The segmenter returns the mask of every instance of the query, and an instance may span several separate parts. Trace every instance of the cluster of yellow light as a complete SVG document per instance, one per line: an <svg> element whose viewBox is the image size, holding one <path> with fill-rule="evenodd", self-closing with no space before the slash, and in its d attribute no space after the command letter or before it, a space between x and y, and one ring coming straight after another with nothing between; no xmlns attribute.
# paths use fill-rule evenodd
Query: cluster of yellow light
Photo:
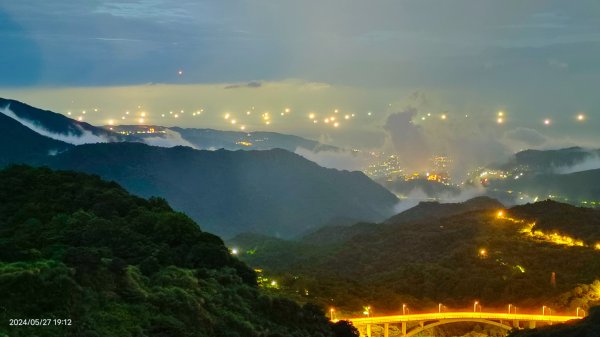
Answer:
<svg viewBox="0 0 600 337"><path fill-rule="evenodd" d="M505 212L503 210L499 210L496 215L499 218L510 221L514 223L521 224L526 224L519 232L529 237L542 241L559 245L574 247L588 247L583 241L570 237L566 235L562 235L555 232L550 234L544 232L538 229L534 230L536 224L535 222L527 224L525 221L508 217L505 216ZM600 243L597 243L593 248L600 250Z"/></svg>
<svg viewBox="0 0 600 337"><path fill-rule="evenodd" d="M585 120L585 116L584 114L581 114L577 115L577 120L579 121L583 121Z"/></svg>
<svg viewBox="0 0 600 337"><path fill-rule="evenodd" d="M503 124L504 122L504 113L503 111L499 111L497 114L497 124Z"/></svg>
<svg viewBox="0 0 600 337"><path fill-rule="evenodd" d="M499 319L507 321L515 320L526 321L562 323L572 320L584 318L580 316L558 315L552 313L548 307L544 306L540 314L523 314L500 312L483 312L476 310L478 312L442 312L414 314L383 316L373 316L371 310L365 309L368 307L363 307L363 316L359 317L347 317L343 319L352 322L354 326L369 324L400 323L401 322L416 322L433 321L445 319L486 319L495 320ZM479 304L477 301L474 305L475 309L479 309ZM578 310L577 314L582 310Z"/></svg>
<svg viewBox="0 0 600 337"><path fill-rule="evenodd" d="M578 240L571 237L565 235L561 235L557 233L547 234L540 230L534 230L535 223L531 223L521 230L520 232L536 239L543 241L548 242L559 245L584 247L586 246L582 240Z"/></svg>

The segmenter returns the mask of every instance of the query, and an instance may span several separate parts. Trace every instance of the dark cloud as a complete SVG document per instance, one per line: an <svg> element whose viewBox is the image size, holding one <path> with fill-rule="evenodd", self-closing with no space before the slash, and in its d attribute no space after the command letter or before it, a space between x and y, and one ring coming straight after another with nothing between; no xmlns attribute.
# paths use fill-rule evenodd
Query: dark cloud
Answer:
<svg viewBox="0 0 600 337"><path fill-rule="evenodd" d="M384 128L388 133L392 145L394 150L399 156L401 161L407 168L414 169L418 169L426 166L429 159L431 157L430 146L422 128L414 123L413 120L417 113L417 110L413 108L408 108L404 111L390 114L387 119Z"/></svg>
<svg viewBox="0 0 600 337"><path fill-rule="evenodd" d="M237 84L231 84L224 87L224 89L230 89L249 88L259 88L263 85L262 84L261 82L252 81L252 82Z"/></svg>
<svg viewBox="0 0 600 337"><path fill-rule="evenodd" d="M509 140L513 140L522 143L527 146L541 146L547 142L547 137L543 135L538 131L533 129L522 127L518 127L505 133L505 138Z"/></svg>

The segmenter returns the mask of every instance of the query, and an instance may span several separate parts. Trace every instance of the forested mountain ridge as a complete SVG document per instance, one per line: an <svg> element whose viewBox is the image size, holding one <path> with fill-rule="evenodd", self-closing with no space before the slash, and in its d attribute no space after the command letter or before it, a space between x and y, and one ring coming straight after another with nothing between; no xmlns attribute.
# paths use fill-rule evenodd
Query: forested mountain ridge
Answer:
<svg viewBox="0 0 600 337"><path fill-rule="evenodd" d="M230 237L241 232L253 232L284 237L290 237L305 232L341 215L360 220L375 221L382 220L391 214L397 201L395 196L360 172L341 171L323 168L291 152L279 149L263 151L206 151L183 147L165 148L153 147L139 143L108 143L82 145L48 159L47 164L51 167L98 174L105 179L117 181L131 192L145 197L156 196L164 197L177 209L183 211L202 225L204 229L226 237Z"/></svg>
<svg viewBox="0 0 600 337"><path fill-rule="evenodd" d="M146 200L129 194L115 183L103 181L97 177L80 173L52 171L48 169L17 166L0 171L0 300L0 335L13 337L28 336L191 336L333 336L330 325L320 309L310 304L301 307L292 301L267 295L258 288L254 271L233 257L218 237L200 230L197 224L183 214L175 212L161 199ZM8 324L13 318L59 319L69 324L37 326L33 324L16 326Z"/></svg>
<svg viewBox="0 0 600 337"><path fill-rule="evenodd" d="M438 218L432 217L391 224L357 224L342 232L343 240L321 238L317 235L291 242L247 235L236 237L227 244L237 247L241 253L240 258L255 267L263 269L280 282L289 293L359 314L365 302L382 312L394 313L405 302L415 310L432 310L439 302L452 308L464 308L476 298L487 307L503 308L509 303L524 308L536 308L541 303L572 314L576 307L587 307L600 304L594 294L597 287L592 285L600 276L600 251L597 247L600 230L598 223L600 211L548 201L511 208L473 210ZM322 230L321 237L329 232Z"/></svg>

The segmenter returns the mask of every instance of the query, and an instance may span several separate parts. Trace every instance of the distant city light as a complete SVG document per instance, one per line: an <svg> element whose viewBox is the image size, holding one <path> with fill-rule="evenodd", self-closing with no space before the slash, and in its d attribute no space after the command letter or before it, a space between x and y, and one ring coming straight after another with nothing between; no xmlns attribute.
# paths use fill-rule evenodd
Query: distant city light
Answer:
<svg viewBox="0 0 600 337"><path fill-rule="evenodd" d="M577 120L579 121L583 121L585 120L585 116L584 114L580 114L577 116Z"/></svg>
<svg viewBox="0 0 600 337"><path fill-rule="evenodd" d="M545 119L544 121L544 125L550 125L551 124L551 120L549 119Z"/></svg>

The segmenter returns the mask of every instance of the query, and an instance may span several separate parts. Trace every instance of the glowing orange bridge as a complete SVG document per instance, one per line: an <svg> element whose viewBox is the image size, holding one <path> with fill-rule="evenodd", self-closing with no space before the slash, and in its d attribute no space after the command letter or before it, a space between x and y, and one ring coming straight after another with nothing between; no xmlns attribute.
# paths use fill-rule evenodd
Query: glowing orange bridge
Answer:
<svg viewBox="0 0 600 337"><path fill-rule="evenodd" d="M346 318L360 331L362 337L366 336L371 337L376 327L377 334L386 337L390 337L390 326L396 326L394 333L395 336L409 337L414 336L424 331L441 325L462 322L473 322L485 324L498 327L505 330L507 333L513 329L531 328L535 328L537 324L547 325L557 323L563 323L568 321L582 318L583 317L571 316L500 313L473 312L444 312L440 313L413 314L372 317ZM400 334L395 331L399 330Z"/></svg>

